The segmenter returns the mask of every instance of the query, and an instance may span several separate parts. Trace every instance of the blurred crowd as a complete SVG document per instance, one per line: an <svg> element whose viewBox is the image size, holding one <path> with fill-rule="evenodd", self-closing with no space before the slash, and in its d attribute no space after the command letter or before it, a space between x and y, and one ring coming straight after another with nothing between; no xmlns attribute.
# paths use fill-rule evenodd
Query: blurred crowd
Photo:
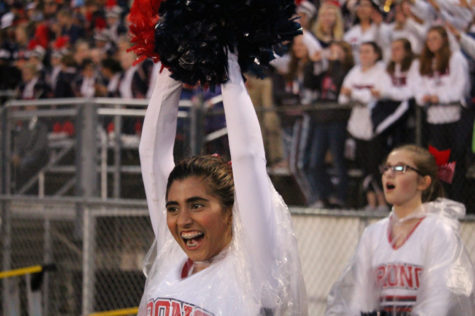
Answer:
<svg viewBox="0 0 475 316"><path fill-rule="evenodd" d="M416 108L422 109L423 134L421 140L424 145L432 145L440 151L450 149L450 161L456 162L455 174L446 188L452 198L462 200L469 170L473 160L472 144L475 86L475 0L297 0L297 13L304 33L296 37L283 57L274 60L265 78L261 78L252 73L246 74L246 84L261 121L270 170L299 170L311 191L307 205L327 207L344 207L349 205L349 158L362 173L360 177L367 209L387 210L382 192L378 167L391 149L401 144L416 142ZM0 90L15 90L18 99L86 97L148 98L159 66L148 60L134 66L135 55L127 51L129 47L127 15L132 1L120 0L42 0L30 1L9 0L0 2L1 29L0 34ZM51 132L63 130L72 135L75 131L70 122L56 122L45 128ZM207 131L224 127L224 118L214 117L207 120ZM141 122L135 120L125 125L125 133L140 134ZM188 87L183 98L191 98L198 93L203 93L201 88ZM205 92L210 99L219 94L218 89ZM224 142L209 150L219 151Z"/></svg>

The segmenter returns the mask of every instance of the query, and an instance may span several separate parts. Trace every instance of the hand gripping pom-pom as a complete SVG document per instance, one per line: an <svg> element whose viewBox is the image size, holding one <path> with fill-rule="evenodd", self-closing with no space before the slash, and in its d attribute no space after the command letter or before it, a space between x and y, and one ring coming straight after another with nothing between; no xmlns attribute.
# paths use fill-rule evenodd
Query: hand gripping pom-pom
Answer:
<svg viewBox="0 0 475 316"><path fill-rule="evenodd" d="M192 85L199 83L209 85L214 85L226 82L228 78L227 63L227 54L228 50L238 54L240 67L243 72L247 71L251 67L261 69L269 64L284 43L291 41L293 37L301 32L299 24L292 19L295 9L294 0L177 0L175 1L165 1L160 4L159 13L160 19L154 30L155 34L155 58L160 59L164 66L170 69L173 78Z"/></svg>

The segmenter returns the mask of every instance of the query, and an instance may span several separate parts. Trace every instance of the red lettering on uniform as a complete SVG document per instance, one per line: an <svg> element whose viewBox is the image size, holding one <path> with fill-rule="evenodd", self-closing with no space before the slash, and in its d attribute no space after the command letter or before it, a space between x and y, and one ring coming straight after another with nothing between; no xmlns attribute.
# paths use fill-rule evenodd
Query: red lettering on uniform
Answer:
<svg viewBox="0 0 475 316"><path fill-rule="evenodd" d="M191 313L193 309L193 307L189 305L185 304L184 304L183 308L184 312L184 315L182 316L191 316Z"/></svg>
<svg viewBox="0 0 475 316"><path fill-rule="evenodd" d="M420 284L420 277L422 273L423 269L420 267L415 267L415 273L416 285L416 289L419 288Z"/></svg>
<svg viewBox="0 0 475 316"><path fill-rule="evenodd" d="M396 265L390 264L392 265L388 265L387 273L386 273L388 281L388 283L387 281L389 287L394 287L396 286L398 282L397 271Z"/></svg>
<svg viewBox="0 0 475 316"><path fill-rule="evenodd" d="M149 302L147 305L147 316L213 316L213 314L199 307L192 305L186 303L179 300L163 298L163 299L159 298L154 302Z"/></svg>
<svg viewBox="0 0 475 316"><path fill-rule="evenodd" d="M181 305L179 302L173 301L172 302L172 316L182 316Z"/></svg>
<svg viewBox="0 0 475 316"><path fill-rule="evenodd" d="M160 299L155 302L155 315L153 316L169 316L170 310L170 301L166 300L160 300ZM160 312L162 311L163 313Z"/></svg>
<svg viewBox="0 0 475 316"><path fill-rule="evenodd" d="M153 310L154 302L152 301L147 304L146 313L147 316L153 316Z"/></svg>
<svg viewBox="0 0 475 316"><path fill-rule="evenodd" d="M413 276L412 272L413 272L412 266L401 266L400 273L400 277L401 279L400 283L403 287L408 288L413 288Z"/></svg>
<svg viewBox="0 0 475 316"><path fill-rule="evenodd" d="M415 290L420 287L420 283L421 273L423 272L423 268L415 265L400 264L396 263L392 264L382 265L378 266L375 271L377 284L383 288L403 288Z"/></svg>
<svg viewBox="0 0 475 316"><path fill-rule="evenodd" d="M385 274L385 266L383 265L378 267L377 266L376 272L376 276L377 284L381 286L383 285L384 278Z"/></svg>

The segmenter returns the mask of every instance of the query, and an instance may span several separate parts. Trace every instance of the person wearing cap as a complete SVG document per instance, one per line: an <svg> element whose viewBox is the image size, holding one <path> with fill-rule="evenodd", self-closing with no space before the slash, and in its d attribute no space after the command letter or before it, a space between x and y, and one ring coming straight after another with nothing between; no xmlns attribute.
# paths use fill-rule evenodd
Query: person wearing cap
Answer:
<svg viewBox="0 0 475 316"><path fill-rule="evenodd" d="M64 55L59 51L53 51L50 59L51 67L47 73L46 79L48 83L51 87L53 91L55 90L59 73L61 72L61 57Z"/></svg>
<svg viewBox="0 0 475 316"><path fill-rule="evenodd" d="M38 8L37 4L34 2L30 2L26 7L26 13L29 21L38 22L42 20L42 15Z"/></svg>
<svg viewBox="0 0 475 316"><path fill-rule="evenodd" d="M301 2L299 6L297 7L296 12L297 14L300 18L299 22L304 30L310 30L315 20L316 14L317 14L317 10L314 4L309 1L306 0Z"/></svg>
<svg viewBox="0 0 475 316"><path fill-rule="evenodd" d="M35 65L37 72L38 76L40 77L42 81L45 81L46 75L46 69L43 62L45 57L46 51L42 46L38 45L33 48L33 49L29 51L29 63Z"/></svg>
<svg viewBox="0 0 475 316"><path fill-rule="evenodd" d="M49 84L53 91L55 91L59 74L61 71L61 60L64 55L68 54L69 40L68 36L59 37L53 42L51 44L52 49L50 57L50 66L47 70L46 75L46 82Z"/></svg>
<svg viewBox="0 0 475 316"><path fill-rule="evenodd" d="M106 10L106 15L107 29L110 35L110 38L115 42L117 42L120 36L121 35L126 33L127 29L123 22L121 18L122 9L118 6L113 6L113 7Z"/></svg>

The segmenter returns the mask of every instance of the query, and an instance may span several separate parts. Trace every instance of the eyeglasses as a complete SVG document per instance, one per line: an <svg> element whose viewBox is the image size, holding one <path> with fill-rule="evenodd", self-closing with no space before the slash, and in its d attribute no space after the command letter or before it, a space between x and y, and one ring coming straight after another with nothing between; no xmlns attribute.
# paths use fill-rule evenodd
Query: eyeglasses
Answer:
<svg viewBox="0 0 475 316"><path fill-rule="evenodd" d="M415 168L408 165L398 164L400 165L393 165L395 166L387 165L380 166L380 170L381 174L383 174L390 170L392 174L402 174L408 171L408 170L412 170L421 175L423 175L421 171Z"/></svg>

